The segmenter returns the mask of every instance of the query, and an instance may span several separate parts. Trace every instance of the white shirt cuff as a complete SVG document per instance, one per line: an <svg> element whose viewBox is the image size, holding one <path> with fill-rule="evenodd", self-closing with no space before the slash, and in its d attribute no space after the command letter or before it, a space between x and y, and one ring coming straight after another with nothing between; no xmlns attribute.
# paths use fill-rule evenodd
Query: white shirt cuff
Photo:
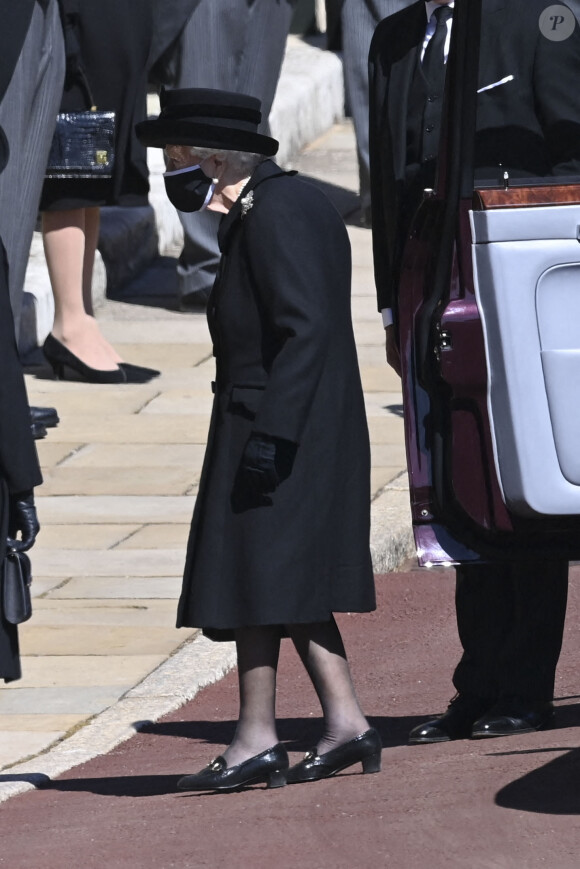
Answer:
<svg viewBox="0 0 580 869"><path fill-rule="evenodd" d="M381 311L384 329L393 324L393 318L392 309L388 308L384 308Z"/></svg>

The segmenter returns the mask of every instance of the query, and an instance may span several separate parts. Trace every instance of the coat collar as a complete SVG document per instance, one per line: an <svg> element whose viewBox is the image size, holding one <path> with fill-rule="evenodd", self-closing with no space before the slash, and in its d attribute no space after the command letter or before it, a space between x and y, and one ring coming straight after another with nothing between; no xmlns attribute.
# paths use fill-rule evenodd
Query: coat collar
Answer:
<svg viewBox="0 0 580 869"><path fill-rule="evenodd" d="M294 172L288 173L278 167L276 163L268 159L258 165L237 200L228 213L224 215L220 223L218 234L218 241L221 252L225 253L230 242L232 232L244 215L247 203L253 199L253 191L263 182L276 177L289 174L295 174ZM245 199L251 194L249 200Z"/></svg>

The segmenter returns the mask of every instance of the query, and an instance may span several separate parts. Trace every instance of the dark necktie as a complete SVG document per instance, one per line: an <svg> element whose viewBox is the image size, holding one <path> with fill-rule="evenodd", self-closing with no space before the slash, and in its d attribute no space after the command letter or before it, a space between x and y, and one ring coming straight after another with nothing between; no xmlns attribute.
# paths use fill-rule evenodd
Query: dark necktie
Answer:
<svg viewBox="0 0 580 869"><path fill-rule="evenodd" d="M452 18L453 12L452 8L448 6L439 6L434 12L437 22L435 31L427 46L422 65L423 72L433 89L439 94L443 91L445 76L445 45L447 34L447 22Z"/></svg>

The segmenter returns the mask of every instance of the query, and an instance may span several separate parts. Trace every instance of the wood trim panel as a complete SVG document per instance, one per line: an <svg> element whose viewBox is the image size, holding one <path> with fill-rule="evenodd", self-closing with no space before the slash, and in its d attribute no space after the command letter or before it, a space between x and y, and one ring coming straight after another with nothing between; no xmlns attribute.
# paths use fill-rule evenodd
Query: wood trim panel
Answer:
<svg viewBox="0 0 580 869"><path fill-rule="evenodd" d="M576 185L511 187L507 189L500 188L492 189L478 189L474 191L473 210L485 210L499 208L544 206L580 204L580 184Z"/></svg>

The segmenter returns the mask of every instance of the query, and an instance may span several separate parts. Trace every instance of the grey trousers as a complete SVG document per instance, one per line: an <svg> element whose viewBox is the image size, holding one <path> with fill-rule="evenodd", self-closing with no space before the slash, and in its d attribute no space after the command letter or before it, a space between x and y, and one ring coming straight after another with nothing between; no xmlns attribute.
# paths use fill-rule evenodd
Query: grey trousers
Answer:
<svg viewBox="0 0 580 869"><path fill-rule="evenodd" d="M198 87L215 88L244 93L258 97L262 103L262 123L260 131L268 133L267 121L275 94L293 10L296 0L201 0L188 21L178 42L179 60L176 87ZM179 212L184 231L185 241L178 265L178 293L181 298L198 295L201 300L208 295L214 281L220 256L217 240L217 231L221 215L210 212L186 214Z"/></svg>
<svg viewBox="0 0 580 869"><path fill-rule="evenodd" d="M373 33L380 20L411 4L415 0L344 0L341 15L345 86L348 107L353 120L355 130L359 171L359 185L362 209L368 209L370 205L369 134L369 97L368 74L368 56Z"/></svg>
<svg viewBox="0 0 580 869"><path fill-rule="evenodd" d="M36 2L27 35L12 78L0 107L0 124L6 133L10 150L9 162L0 177L0 235L6 248L9 272L9 292L14 315L16 333L18 337L26 269L50 146L63 90L65 67L64 44L57 0L48 0L45 9Z"/></svg>

